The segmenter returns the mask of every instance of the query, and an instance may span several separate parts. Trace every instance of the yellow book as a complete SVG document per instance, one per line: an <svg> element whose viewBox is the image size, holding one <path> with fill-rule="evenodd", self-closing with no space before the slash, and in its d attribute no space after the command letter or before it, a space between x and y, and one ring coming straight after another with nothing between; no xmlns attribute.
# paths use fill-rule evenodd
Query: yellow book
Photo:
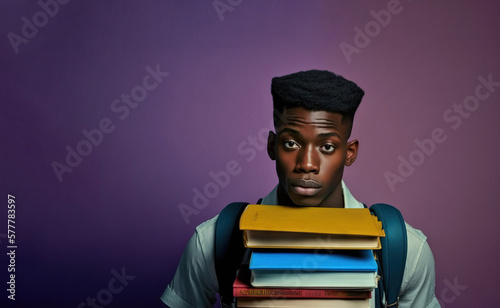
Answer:
<svg viewBox="0 0 500 308"><path fill-rule="evenodd" d="M244 242L246 247L255 248L330 249L381 249L380 238L385 236L381 223L367 208L352 209L317 207L304 207L250 204L244 211L240 219L240 229L244 231Z"/></svg>

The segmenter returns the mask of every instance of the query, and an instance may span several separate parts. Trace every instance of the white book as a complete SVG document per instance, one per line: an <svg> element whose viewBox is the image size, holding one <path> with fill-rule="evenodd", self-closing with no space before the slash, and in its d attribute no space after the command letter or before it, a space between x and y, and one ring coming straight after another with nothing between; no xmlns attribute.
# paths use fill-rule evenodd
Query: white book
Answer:
<svg viewBox="0 0 500 308"><path fill-rule="evenodd" d="M372 289L377 287L378 275L374 272L315 272L282 270L252 270L250 283L255 287L280 287L291 288L295 287L316 288L358 289Z"/></svg>

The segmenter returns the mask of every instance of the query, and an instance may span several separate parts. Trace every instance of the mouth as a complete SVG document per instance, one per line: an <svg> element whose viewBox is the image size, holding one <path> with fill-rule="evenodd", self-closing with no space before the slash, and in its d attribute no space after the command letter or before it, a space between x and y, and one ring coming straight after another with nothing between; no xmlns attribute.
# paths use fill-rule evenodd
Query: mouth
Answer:
<svg viewBox="0 0 500 308"><path fill-rule="evenodd" d="M298 179L296 180L292 180L291 185L291 191L299 195L310 196L314 195L321 189L322 185L318 182L314 180L308 179Z"/></svg>

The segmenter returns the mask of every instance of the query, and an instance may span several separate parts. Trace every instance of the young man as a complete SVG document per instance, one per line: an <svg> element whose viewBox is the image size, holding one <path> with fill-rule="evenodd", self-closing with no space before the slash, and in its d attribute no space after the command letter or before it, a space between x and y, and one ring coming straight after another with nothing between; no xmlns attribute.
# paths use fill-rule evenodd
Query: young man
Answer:
<svg viewBox="0 0 500 308"><path fill-rule="evenodd" d="M344 166L350 166L356 159L359 140L349 140L355 112L365 92L354 83L327 71L312 70L274 78L271 86L273 95L275 132L269 132L267 151L270 158L275 161L279 184L262 200L261 204L276 205L311 206L350 208L363 208L363 204L354 198L342 180ZM173 308L189 308L212 307L216 301L215 295L218 291L218 284L214 264L214 229L217 217L198 225L195 233L190 240L182 256L174 278L161 297L163 302ZM423 233L407 224L408 249L406 265L400 293L399 307L440 307L434 292L435 283L434 258ZM373 295L369 305L374 308Z"/></svg>

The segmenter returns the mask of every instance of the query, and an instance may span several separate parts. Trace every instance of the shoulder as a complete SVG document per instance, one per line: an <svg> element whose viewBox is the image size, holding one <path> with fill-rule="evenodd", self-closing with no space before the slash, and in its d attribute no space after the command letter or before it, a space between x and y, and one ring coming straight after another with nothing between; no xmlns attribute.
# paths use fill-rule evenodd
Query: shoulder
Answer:
<svg viewBox="0 0 500 308"><path fill-rule="evenodd" d="M411 226L410 224L406 223L406 232L408 240L408 247L406 260L405 277L406 278L404 282L409 283L411 277L412 279L415 275L419 275L423 274L422 270L425 268L432 267L434 270L434 258L428 243L427 242L427 236L421 231ZM404 289L405 285L402 286Z"/></svg>
<svg viewBox="0 0 500 308"><path fill-rule="evenodd" d="M408 247L407 248L407 258L405 270L405 276L402 287L402 290L410 286L417 281L430 272L434 272L434 259L429 245L427 241L427 238L421 230L417 229L406 223Z"/></svg>
<svg viewBox="0 0 500 308"><path fill-rule="evenodd" d="M172 307L183 307L187 308L202 307L210 307L214 305L216 301L215 294L218 288L214 265L214 242L216 217L202 223L196 227L194 233L187 244L179 262L175 275L165 291L161 298L164 303Z"/></svg>
<svg viewBox="0 0 500 308"><path fill-rule="evenodd" d="M408 236L417 241L424 242L428 239L427 238L421 230L415 228L406 222L405 223L406 227Z"/></svg>
<svg viewBox="0 0 500 308"><path fill-rule="evenodd" d="M407 273L410 275L414 275L418 265L423 265L431 263L434 264L434 260L429 246L427 242L427 238L422 231L413 227L410 224L406 223L408 245L407 256L407 260L406 265L409 272Z"/></svg>
<svg viewBox="0 0 500 308"><path fill-rule="evenodd" d="M406 223L408 246L406 263L403 280L400 293L401 294L400 307L407 307L406 304L409 304L408 307L413 307L417 306L422 307L435 307L437 300L435 297L435 267L434 258L426 237L423 232Z"/></svg>
<svg viewBox="0 0 500 308"><path fill-rule="evenodd" d="M215 226L219 215L216 216L198 225L195 230L195 233L205 236L207 236L211 234L215 234Z"/></svg>
<svg viewBox="0 0 500 308"><path fill-rule="evenodd" d="M424 250L425 246L428 246L427 242L427 238L424 233L420 230L413 227L409 224L405 222L407 232L408 250L408 258L416 262L420 260L417 260Z"/></svg>
<svg viewBox="0 0 500 308"><path fill-rule="evenodd" d="M218 217L218 215L198 225L195 229L195 231L190 241L192 243L188 243L188 248L197 252L195 252L197 255L198 251L206 258L209 263L213 260L214 244L215 232L215 228Z"/></svg>

